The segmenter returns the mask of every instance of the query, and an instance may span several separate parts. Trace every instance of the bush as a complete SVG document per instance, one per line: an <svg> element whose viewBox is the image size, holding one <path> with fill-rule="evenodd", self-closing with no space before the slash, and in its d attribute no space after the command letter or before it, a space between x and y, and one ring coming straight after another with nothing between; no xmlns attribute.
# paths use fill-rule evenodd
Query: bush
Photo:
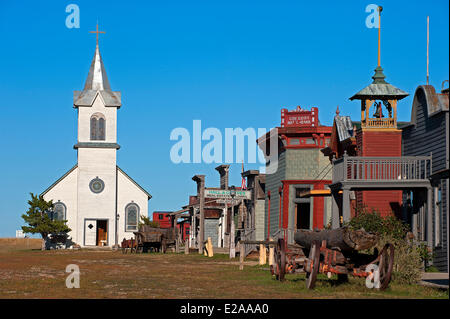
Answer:
<svg viewBox="0 0 450 319"><path fill-rule="evenodd" d="M401 284L415 284L421 279L422 267L422 261L421 257L420 246L413 242L406 239L399 239L385 234L380 237L377 246L378 252L382 249L386 243L390 243L394 245L394 264L392 277L392 281Z"/></svg>
<svg viewBox="0 0 450 319"><path fill-rule="evenodd" d="M381 236L388 235L396 239L404 239L409 230L409 226L393 216L381 217L378 212L375 211L371 212L364 210L356 216L349 221L347 225L349 228L357 230L363 228L365 231L375 233Z"/></svg>
<svg viewBox="0 0 450 319"><path fill-rule="evenodd" d="M409 226L393 216L382 217L375 211L370 212L366 209L352 219L346 224L349 228L357 230L363 228L365 231L377 234L379 237L376 247L380 252L386 243L390 243L394 245L394 267L392 277L393 282L404 284L413 284L420 280L422 271L423 262L427 257L422 245L406 238L409 231Z"/></svg>

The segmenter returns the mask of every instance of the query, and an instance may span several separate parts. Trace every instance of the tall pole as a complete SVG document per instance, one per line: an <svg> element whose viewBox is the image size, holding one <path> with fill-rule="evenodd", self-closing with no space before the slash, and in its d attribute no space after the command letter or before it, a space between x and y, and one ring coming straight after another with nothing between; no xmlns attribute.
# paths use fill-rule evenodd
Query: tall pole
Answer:
<svg viewBox="0 0 450 319"><path fill-rule="evenodd" d="M380 53L381 35L381 12L383 8L380 6L378 6L378 16L379 20L378 33L378 66L381 66L380 57Z"/></svg>
<svg viewBox="0 0 450 319"><path fill-rule="evenodd" d="M429 85L429 16L427 16L427 75L426 84Z"/></svg>
<svg viewBox="0 0 450 319"><path fill-rule="evenodd" d="M204 204L205 182L205 175L196 175L191 179L194 180L197 184L197 195L199 199L199 209L200 213L199 224L199 233L198 238L199 250L199 254L203 254L204 244Z"/></svg>

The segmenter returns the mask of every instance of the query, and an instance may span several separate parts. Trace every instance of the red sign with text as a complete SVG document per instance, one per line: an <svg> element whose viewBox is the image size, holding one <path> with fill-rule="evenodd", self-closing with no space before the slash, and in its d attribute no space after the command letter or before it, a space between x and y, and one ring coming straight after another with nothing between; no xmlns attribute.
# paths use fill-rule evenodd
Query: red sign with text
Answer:
<svg viewBox="0 0 450 319"><path fill-rule="evenodd" d="M305 110L298 106L296 110L292 111L288 111L287 109L281 109L281 127L318 127L318 108L314 107L311 108L311 111Z"/></svg>

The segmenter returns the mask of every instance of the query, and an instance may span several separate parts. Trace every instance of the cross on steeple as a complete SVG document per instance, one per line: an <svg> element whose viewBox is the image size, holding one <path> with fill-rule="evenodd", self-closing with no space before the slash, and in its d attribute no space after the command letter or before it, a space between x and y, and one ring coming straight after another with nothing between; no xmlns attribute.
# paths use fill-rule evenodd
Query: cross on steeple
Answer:
<svg viewBox="0 0 450 319"><path fill-rule="evenodd" d="M98 47L98 42L99 36L98 38L99 33L101 33L105 34L107 32L101 31L99 31L98 28L98 22L96 25L96 31L88 31L91 33L96 33L96 43Z"/></svg>

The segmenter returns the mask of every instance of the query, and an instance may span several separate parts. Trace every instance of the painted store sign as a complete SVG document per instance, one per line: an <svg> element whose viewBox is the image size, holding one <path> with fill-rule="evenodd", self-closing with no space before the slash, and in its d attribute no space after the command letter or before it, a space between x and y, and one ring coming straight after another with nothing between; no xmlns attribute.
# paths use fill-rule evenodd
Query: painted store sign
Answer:
<svg viewBox="0 0 450 319"><path fill-rule="evenodd" d="M318 109L312 106L311 111L305 110L304 111L299 105L296 110L292 111L288 111L287 109L281 109L281 127L313 127L318 126Z"/></svg>

